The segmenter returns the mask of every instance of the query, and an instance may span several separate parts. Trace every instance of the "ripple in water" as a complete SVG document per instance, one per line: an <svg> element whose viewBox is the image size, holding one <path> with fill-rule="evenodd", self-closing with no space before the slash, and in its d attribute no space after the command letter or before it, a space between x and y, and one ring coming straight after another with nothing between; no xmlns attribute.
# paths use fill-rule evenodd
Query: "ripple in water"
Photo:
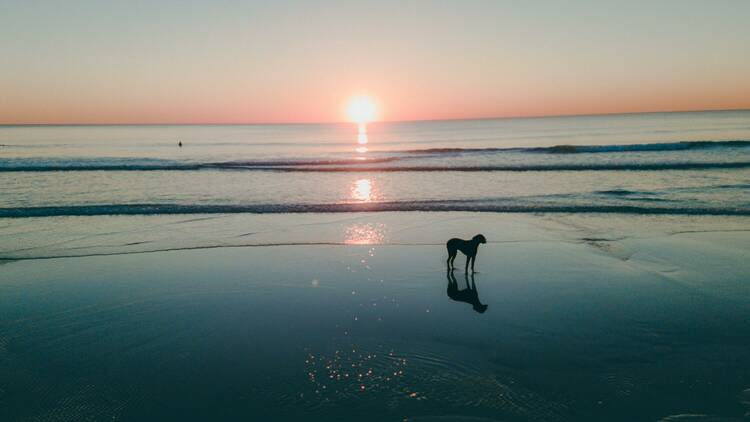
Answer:
<svg viewBox="0 0 750 422"><path fill-rule="evenodd" d="M440 420L445 417L454 420L490 420L475 417L495 415L507 418L541 420L557 420L569 412L565 406L545 399L532 391L521 386L512 379L501 379L498 375L475 368L469 363L430 352L414 351L402 352L396 347L377 346L370 348L348 344L328 353L309 351L305 357L305 375L308 385L306 391L294 396L287 396L283 406L300 406L311 411L323 412L342 407L356 413L385 406L389 411L422 416L422 420Z"/></svg>

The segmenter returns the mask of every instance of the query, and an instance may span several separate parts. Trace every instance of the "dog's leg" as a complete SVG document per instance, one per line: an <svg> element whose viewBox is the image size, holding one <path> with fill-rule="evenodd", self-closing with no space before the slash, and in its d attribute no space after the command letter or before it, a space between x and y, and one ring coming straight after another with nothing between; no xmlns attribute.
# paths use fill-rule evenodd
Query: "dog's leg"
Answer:
<svg viewBox="0 0 750 422"><path fill-rule="evenodd" d="M453 262L457 253L458 252L454 249L452 249L448 248L448 255L447 264L449 269L452 269L453 267Z"/></svg>

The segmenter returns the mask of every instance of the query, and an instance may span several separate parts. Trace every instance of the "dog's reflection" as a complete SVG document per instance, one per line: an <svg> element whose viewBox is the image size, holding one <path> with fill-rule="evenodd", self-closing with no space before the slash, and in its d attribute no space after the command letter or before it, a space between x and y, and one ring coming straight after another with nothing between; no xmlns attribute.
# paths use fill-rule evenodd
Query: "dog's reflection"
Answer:
<svg viewBox="0 0 750 422"><path fill-rule="evenodd" d="M479 300L473 273L470 275L464 274L466 284L466 288L462 290L459 290L457 281L452 271L448 270L447 273L448 281L447 294L450 299L471 304L474 310L479 313L484 313L489 305L482 304ZM468 277L471 277L471 283L470 285Z"/></svg>

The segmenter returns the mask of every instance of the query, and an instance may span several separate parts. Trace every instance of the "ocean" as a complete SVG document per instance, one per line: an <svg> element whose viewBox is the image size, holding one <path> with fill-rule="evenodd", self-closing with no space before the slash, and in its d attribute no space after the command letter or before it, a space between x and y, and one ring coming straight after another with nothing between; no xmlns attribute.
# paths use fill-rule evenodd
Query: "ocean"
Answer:
<svg viewBox="0 0 750 422"><path fill-rule="evenodd" d="M0 217L52 217L65 215L252 213L385 211L583 212L750 215L750 111L732 111L572 117L390 123L369 124L363 144L358 143L357 126L344 124L296 125L66 126L2 126L0 132Z"/></svg>

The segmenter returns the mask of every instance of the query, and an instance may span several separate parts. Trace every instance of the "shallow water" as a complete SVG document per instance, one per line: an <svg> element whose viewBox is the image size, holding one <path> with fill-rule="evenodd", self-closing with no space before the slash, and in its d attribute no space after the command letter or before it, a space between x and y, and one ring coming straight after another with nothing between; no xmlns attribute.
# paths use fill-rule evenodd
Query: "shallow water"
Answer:
<svg viewBox="0 0 750 422"><path fill-rule="evenodd" d="M747 264L750 260L747 231L712 217L630 217L604 228L607 218L594 218L585 229L574 215L558 217L448 213L412 214L393 213L349 216L309 215L300 220L292 215L227 217L221 225L265 227L272 238L294 242L294 236L341 241L337 244L240 247L8 262L3 266L0 287L0 398L3 420L154 420L256 419L273 420L658 420L692 413L696 420L739 419L750 410L746 397L750 382ZM474 312L471 304L449 299L443 240L449 233L471 233L482 229L491 242L481 247L474 278L454 272L460 290L473 281L486 313ZM165 217L138 217L155 223Z"/></svg>

